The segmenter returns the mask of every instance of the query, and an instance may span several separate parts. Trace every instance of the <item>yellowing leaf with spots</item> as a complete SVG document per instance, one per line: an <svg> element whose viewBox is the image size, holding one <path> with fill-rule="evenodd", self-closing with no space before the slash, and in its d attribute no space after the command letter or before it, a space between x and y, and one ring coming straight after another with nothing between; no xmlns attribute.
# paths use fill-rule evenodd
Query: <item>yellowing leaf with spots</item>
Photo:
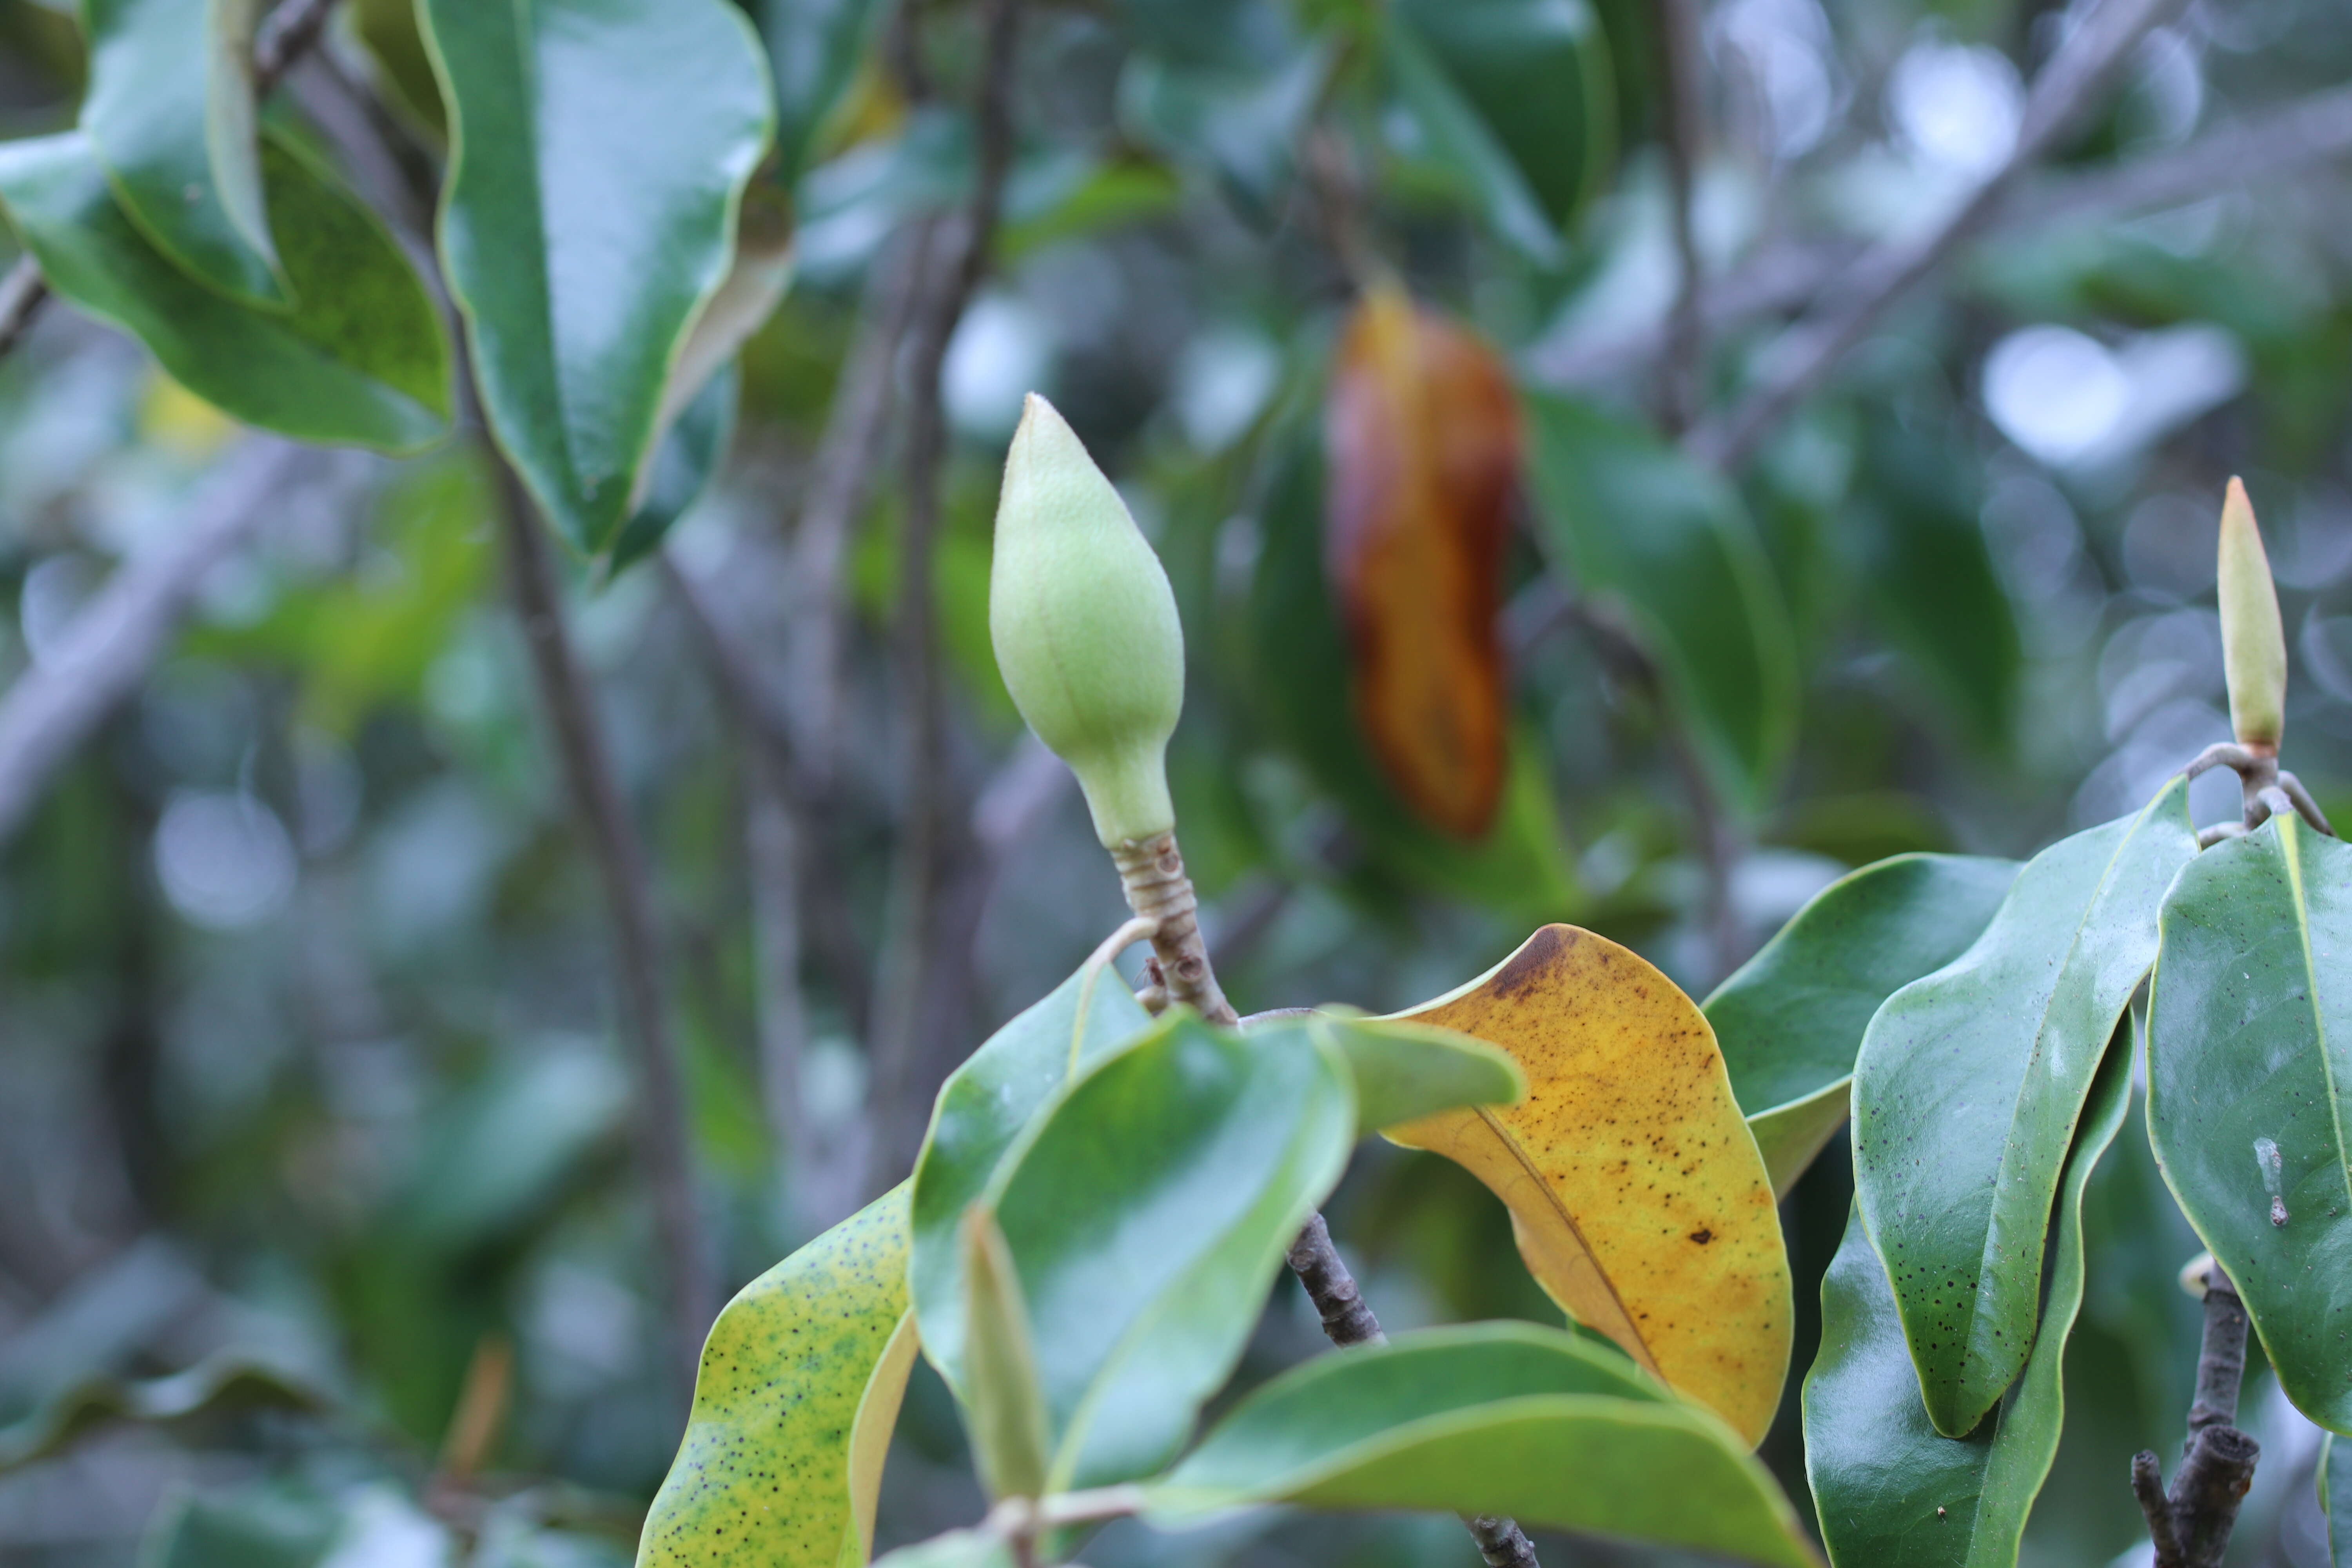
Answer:
<svg viewBox="0 0 2352 1568"><path fill-rule="evenodd" d="M1732 1092L1713 1031L1696 1004L1654 966L1624 947L1576 927L1546 925L1493 972L1402 1016L1468 1033L1509 1051L1526 1072L1531 1090L1519 1104L1445 1112L1389 1131L1392 1140L1447 1156L1475 1174L1508 1205L1522 1257L1549 1294L1577 1321L1609 1336L1654 1375L1721 1415L1751 1444L1760 1441L1779 1404L1791 1348L1792 1290L1772 1187Z"/></svg>
<svg viewBox="0 0 2352 1568"><path fill-rule="evenodd" d="M688 1425L677 1458L648 1513L636 1560L638 1568L860 1568L868 1561L883 1463L919 1342L907 1298L908 1189L903 1184L754 1279L720 1313L703 1350Z"/></svg>

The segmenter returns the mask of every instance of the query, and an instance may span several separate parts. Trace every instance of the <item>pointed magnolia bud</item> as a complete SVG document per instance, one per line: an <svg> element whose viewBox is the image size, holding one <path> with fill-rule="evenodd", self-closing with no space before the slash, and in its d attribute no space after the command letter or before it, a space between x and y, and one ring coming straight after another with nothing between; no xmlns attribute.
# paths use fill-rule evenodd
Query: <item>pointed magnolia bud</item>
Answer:
<svg viewBox="0 0 2352 1568"><path fill-rule="evenodd" d="M2241 745L2274 751L2282 739L2286 683L2286 654L2281 617L2266 553L2253 512L2241 480L2231 479L2220 525L2218 586L2226 679L2233 731Z"/></svg>
<svg viewBox="0 0 2352 1568"><path fill-rule="evenodd" d="M1099 838L1107 847L1147 838L1174 827L1174 815L1165 778L1164 752L1181 710L1183 688L1182 638L1174 599L1162 566L1117 493L1061 416L1044 399L1032 393L1008 453L996 524L990 600L991 633L1000 669L1018 710L1042 741L1072 766L1084 790Z"/></svg>

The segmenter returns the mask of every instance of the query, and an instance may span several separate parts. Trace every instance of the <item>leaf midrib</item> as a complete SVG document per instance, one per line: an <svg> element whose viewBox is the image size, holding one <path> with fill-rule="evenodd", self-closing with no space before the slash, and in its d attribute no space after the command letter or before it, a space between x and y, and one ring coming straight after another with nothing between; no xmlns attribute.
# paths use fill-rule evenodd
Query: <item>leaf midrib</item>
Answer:
<svg viewBox="0 0 2352 1568"><path fill-rule="evenodd" d="M2335 1075L2316 969L2310 939L2310 920L2300 860L2300 826L2293 817L2276 817L2278 852L2287 872L2297 937L2303 960L2316 1054L2328 1100L2329 1121L2336 1141L2337 1172L2346 1173L2347 1190L2352 1190L2352 1154L2348 1154L2343 1100Z"/></svg>
<svg viewBox="0 0 2352 1568"><path fill-rule="evenodd" d="M1975 1354L1975 1330L1980 1318L1985 1281L1990 1273L2001 1196L2014 1186L2015 1154L2020 1145L2015 1134L2028 1089L2034 1080L2033 1062L2041 1052L2054 1003L2080 945L2082 936L2113 881L2118 865L2153 814L2174 792L2169 782L2141 811L2117 842L2075 924L2051 987L2041 1005L2026 1066L2013 1098L2009 1137L2005 1139L2001 1162L1996 1172L1992 1199L1988 1207L1983 1240L1977 1260L1978 1283L1969 1295L1961 1346L1961 1375ZM2078 1104L2065 1129L2070 1142L2084 1109ZM2042 1271L2042 1260L2038 1250L2032 1258L2038 1286ZM2095 1080L2097 1063L2094 1060L2092 1077ZM2053 1183L2053 1202L2054 1206L2057 1184ZM2063 1159L2058 1173L2063 1180ZM2030 1338L2025 1352L2030 1356Z"/></svg>
<svg viewBox="0 0 2352 1568"><path fill-rule="evenodd" d="M1647 1339L1617 1288L1612 1275L1601 1261L1571 1212L1559 1198L1549 1180L1528 1156L1521 1142L1507 1129L1488 1108L1475 1108L1475 1114L1499 1141L1543 1195L1546 1202L1565 1225L1580 1248L1590 1260L1633 1340L1645 1371L1666 1381Z"/></svg>

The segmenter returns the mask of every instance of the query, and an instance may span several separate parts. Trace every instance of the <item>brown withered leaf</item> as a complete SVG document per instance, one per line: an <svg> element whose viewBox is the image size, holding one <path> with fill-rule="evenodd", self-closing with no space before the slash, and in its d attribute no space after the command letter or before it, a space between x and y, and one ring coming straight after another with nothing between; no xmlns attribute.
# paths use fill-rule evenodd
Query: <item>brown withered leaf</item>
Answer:
<svg viewBox="0 0 2352 1568"><path fill-rule="evenodd" d="M1501 564L1522 448L1516 398L1499 357L1472 332L1415 305L1399 289L1370 289L1342 335L1326 403L1325 563L1349 637L1355 717L1388 781L1420 817L1465 839L1482 836L1493 818L1506 779L1508 700L1499 627Z"/></svg>

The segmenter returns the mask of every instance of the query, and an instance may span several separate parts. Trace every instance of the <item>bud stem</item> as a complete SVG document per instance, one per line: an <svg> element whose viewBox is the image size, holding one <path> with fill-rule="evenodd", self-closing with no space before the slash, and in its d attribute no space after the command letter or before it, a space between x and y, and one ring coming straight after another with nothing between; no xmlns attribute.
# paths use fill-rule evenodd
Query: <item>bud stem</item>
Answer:
<svg viewBox="0 0 2352 1568"><path fill-rule="evenodd" d="M1239 1019L1216 981L1199 927L1196 894L1185 869L1174 831L1171 828L1141 839L1126 839L1108 847L1129 905L1138 916L1157 922L1151 940L1169 1000L1192 1006L1208 1023L1232 1027Z"/></svg>

